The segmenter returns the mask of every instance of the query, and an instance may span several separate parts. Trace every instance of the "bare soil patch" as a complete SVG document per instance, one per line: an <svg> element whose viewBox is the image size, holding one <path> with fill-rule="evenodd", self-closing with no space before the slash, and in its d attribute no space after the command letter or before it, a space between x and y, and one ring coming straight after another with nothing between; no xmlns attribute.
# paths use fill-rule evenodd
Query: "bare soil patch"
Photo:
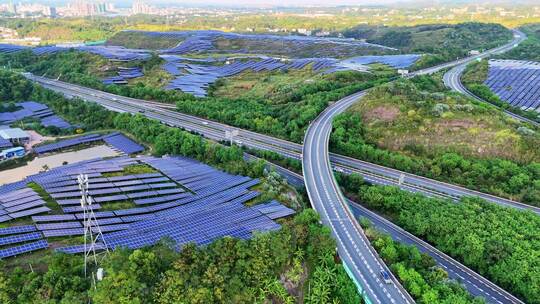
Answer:
<svg viewBox="0 0 540 304"><path fill-rule="evenodd" d="M376 120L380 120L382 121L389 122L394 120L399 116L400 112L399 108L394 106L391 106L386 105L382 106L379 106L369 110L365 111L363 115L364 116L364 120L368 122Z"/></svg>

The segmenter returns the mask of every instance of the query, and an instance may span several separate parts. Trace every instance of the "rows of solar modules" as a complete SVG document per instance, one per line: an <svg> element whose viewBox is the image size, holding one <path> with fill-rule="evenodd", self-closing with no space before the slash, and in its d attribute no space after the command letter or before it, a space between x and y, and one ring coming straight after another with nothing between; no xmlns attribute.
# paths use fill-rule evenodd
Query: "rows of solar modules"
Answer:
<svg viewBox="0 0 540 304"><path fill-rule="evenodd" d="M0 250L0 259L48 247L45 238L77 236L84 233L82 210L77 206L79 193L76 179L79 173L89 174L89 191L93 198L103 206L116 201L114 196L122 196L122 200L131 198L137 207L125 209L95 212L97 222L103 234L96 249L123 247L138 248L154 244L165 237L175 240L178 248L189 242L205 245L220 237L228 236L246 239L252 237L255 232L273 231L281 227L273 220L290 215L295 212L275 201L247 208L244 203L258 196L258 192L248 189L260 182L248 177L230 175L188 158L180 157L157 158L146 156L137 158L120 157L104 160L98 159L64 166L32 176L21 182L0 186L0 200L4 209L23 205L39 196L25 185L31 181L37 183L62 206L74 206L62 208L63 214L33 215L32 220L35 224L0 228L0 246L10 246ZM159 171L152 173L106 176L102 174L112 172L122 172L125 167L134 164L146 164ZM68 253L78 253L84 250L83 244L56 249Z"/></svg>
<svg viewBox="0 0 540 304"><path fill-rule="evenodd" d="M256 72L297 69L302 69L309 65L315 71L319 71L333 66L338 60L327 58L313 58L289 60L284 60L273 58L268 58L257 61L253 60L245 61L235 61L229 64L219 65L205 65L192 63L185 60L169 56L164 58L168 61L163 66L164 70L177 77L166 86L166 89L177 89L186 93L190 93L198 97L202 97L206 96L208 87L220 78L233 76L248 70Z"/></svg>
<svg viewBox="0 0 540 304"><path fill-rule="evenodd" d="M64 129L67 129L72 127L70 124L55 114L48 106L34 101L27 101L23 102L16 103L17 106L23 108L12 112L4 112L0 113L0 125L4 124L8 125L21 120L28 118L32 118L40 120L41 124L46 127L53 126Z"/></svg>
<svg viewBox="0 0 540 304"><path fill-rule="evenodd" d="M112 84L127 84L127 80L133 79L144 76L143 71L142 73L142 68L139 67L125 68L120 67L118 70L118 74L117 76L113 76L103 79L103 83L107 85Z"/></svg>
<svg viewBox="0 0 540 304"><path fill-rule="evenodd" d="M216 49L216 42L218 39L237 40L243 40L252 42L256 45L264 42L277 43L287 43L287 46L294 48L286 50L295 53L303 49L323 44L328 44L329 48L335 53L342 47L365 48L394 51L395 49L358 40L334 38L326 38L306 36L284 35L250 34L243 34L210 30L200 30L197 31L150 32L140 31L135 31L151 37L157 37L171 39L175 39L181 42L176 47L161 51L165 53L186 54L184 53L203 51L208 52ZM240 52L247 53L251 50L230 50L238 53ZM275 51L273 50L266 50L269 52ZM220 50L226 53L227 50Z"/></svg>
<svg viewBox="0 0 540 304"><path fill-rule="evenodd" d="M106 135L95 134L91 134L63 140L54 143L38 146L33 148L35 153L42 154L52 152L75 146L83 144L92 143L100 141L104 141L118 151L128 154L138 153L143 151L144 147L122 134L118 132L114 132Z"/></svg>
<svg viewBox="0 0 540 304"><path fill-rule="evenodd" d="M48 207L45 207L45 202L36 192L29 188L23 188L15 191L0 195L0 222L6 222L15 219L39 213L51 211Z"/></svg>
<svg viewBox="0 0 540 304"><path fill-rule="evenodd" d="M512 60L489 60L489 67L488 76L484 83L500 98L513 106L528 110L540 111L540 63L536 62Z"/></svg>
<svg viewBox="0 0 540 304"><path fill-rule="evenodd" d="M136 49L130 49L118 46L73 46L67 47L51 46L29 47L7 44L0 44L0 53L7 54L14 53L26 50L30 50L37 55L45 55L74 50L95 54L114 61L123 61L146 60L150 58L151 56L150 52L146 50Z"/></svg>

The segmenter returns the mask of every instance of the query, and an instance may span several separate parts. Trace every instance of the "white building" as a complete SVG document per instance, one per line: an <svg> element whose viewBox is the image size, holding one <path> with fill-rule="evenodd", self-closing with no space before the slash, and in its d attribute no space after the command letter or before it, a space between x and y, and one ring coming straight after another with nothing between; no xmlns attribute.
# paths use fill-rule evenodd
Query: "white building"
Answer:
<svg viewBox="0 0 540 304"><path fill-rule="evenodd" d="M0 137L6 140L8 140L12 143L19 143L23 144L29 142L30 138L29 134L19 128L8 128L6 129L1 129L0 132Z"/></svg>

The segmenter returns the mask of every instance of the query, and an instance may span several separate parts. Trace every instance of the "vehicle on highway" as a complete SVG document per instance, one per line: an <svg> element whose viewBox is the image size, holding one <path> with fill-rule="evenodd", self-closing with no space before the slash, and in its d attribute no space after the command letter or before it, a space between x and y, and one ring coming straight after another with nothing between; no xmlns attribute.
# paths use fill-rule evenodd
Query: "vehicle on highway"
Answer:
<svg viewBox="0 0 540 304"><path fill-rule="evenodd" d="M390 277L389 273L385 270L384 269L380 271L380 274L383 280L386 284L392 284L393 282L391 278Z"/></svg>
<svg viewBox="0 0 540 304"><path fill-rule="evenodd" d="M204 125L208 125L208 122L203 121L202 124Z"/></svg>

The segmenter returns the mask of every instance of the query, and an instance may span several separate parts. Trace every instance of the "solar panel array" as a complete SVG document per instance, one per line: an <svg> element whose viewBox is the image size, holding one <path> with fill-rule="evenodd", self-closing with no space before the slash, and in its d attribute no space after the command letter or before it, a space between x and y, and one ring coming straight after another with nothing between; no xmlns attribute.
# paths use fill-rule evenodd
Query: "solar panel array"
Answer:
<svg viewBox="0 0 540 304"><path fill-rule="evenodd" d="M118 46L73 46L68 47L50 46L28 47L9 44L0 44L0 53L9 54L26 50L30 50L37 55L45 55L74 50L95 54L114 61L123 61L146 60L150 58L151 56L150 52L146 50L136 49L130 49Z"/></svg>
<svg viewBox="0 0 540 304"><path fill-rule="evenodd" d="M96 203L92 205L103 207L119 198L130 199L136 204L132 208L109 211L95 211L97 221L104 236L98 249L122 247L136 248L154 244L165 236L176 240L178 249L188 242L204 245L219 237L230 236L245 239L250 238L254 231L269 231L281 228L274 220L295 212L275 201L247 208L244 203L258 196L258 192L249 189L260 181L248 177L231 175L194 160L183 157L173 157L159 158L147 156L132 158L123 156L105 160L97 159L63 166L31 176L21 182L0 186L0 200L3 210L41 200L32 189L24 187L30 181L37 183L59 203L71 200L63 209L63 214L32 215L33 225L0 228L0 246L12 246L0 251L0 258L48 247L47 242L42 238L79 236L85 232L82 225L83 215L80 206L72 204L78 201L79 194L76 179L79 173L89 174L89 190ZM105 177L102 173L121 172L127 165L146 164L156 169L154 173L131 174ZM84 250L81 244L56 249L68 253L79 253ZM29 211L36 208L22 210Z"/></svg>
<svg viewBox="0 0 540 304"><path fill-rule="evenodd" d="M120 133L115 132L108 135L103 136L103 140L108 144L119 150L124 153L129 154L138 153L143 151L144 147Z"/></svg>
<svg viewBox="0 0 540 304"><path fill-rule="evenodd" d="M536 62L512 60L489 60L489 67L488 76L484 83L501 99L513 106L521 108L525 110L534 110L539 111L540 107L540 63Z"/></svg>
<svg viewBox="0 0 540 304"><path fill-rule="evenodd" d="M133 79L144 76L143 71L142 73L142 68L138 67L135 67L131 68L119 68L117 76L108 77L103 80L103 83L107 85L112 84L127 84L128 79Z"/></svg>
<svg viewBox="0 0 540 304"><path fill-rule="evenodd" d="M4 222L34 214L51 211L49 208L44 206L45 202L36 192L29 188L21 189L5 193L0 196L0 222Z"/></svg>
<svg viewBox="0 0 540 304"><path fill-rule="evenodd" d="M13 112L4 112L0 113L0 125L5 124L7 125L26 118L32 118L40 120L42 125L46 127L49 126L53 126L64 129L67 129L72 127L71 125L61 118L53 113L54 112L47 107L49 106L33 101L27 101L23 102L16 103L17 106L23 108Z"/></svg>
<svg viewBox="0 0 540 304"><path fill-rule="evenodd" d="M170 49L162 50L162 53L175 54L185 54L190 53L220 51L226 53L248 53L252 52L259 53L270 53L281 50L286 46L288 52L295 54L301 53L306 50L310 50L313 56L322 57L327 56L329 52L336 54L356 52L368 49L394 51L395 49L358 40L348 39L314 37L308 36L252 34L243 34L210 30L201 30L197 31L182 31L160 32L130 31L128 32L138 32L151 37L157 37L177 40L181 43ZM251 45L251 48L243 49L239 50L235 49L230 50L222 49L218 50L217 45L220 39L234 40L242 40ZM280 46L273 48L269 47L273 45ZM268 46L269 49L260 49Z"/></svg>
<svg viewBox="0 0 540 304"><path fill-rule="evenodd" d="M0 252L0 259L4 258L18 255L29 252L47 248L49 243L45 240L40 240L38 241L24 244L19 246L11 247L5 249L1 249Z"/></svg>
<svg viewBox="0 0 540 304"><path fill-rule="evenodd" d="M143 151L144 147L135 142L119 132L114 132L106 135L94 134L85 135L73 138L63 140L53 143L34 147L34 152L40 154L52 152L82 144L93 143L99 141L104 141L115 149L127 154L137 153Z"/></svg>
<svg viewBox="0 0 540 304"><path fill-rule="evenodd" d="M302 59L284 60L273 58L264 58L261 60L250 60L246 61L236 60L231 63L216 65L201 64L193 63L189 60L181 57L165 56L164 58L167 62L163 65L163 69L169 73L177 77L170 82L165 89L177 89L198 97L203 97L207 95L207 90L209 86L220 78L233 76L248 70L256 72L297 69L301 69L310 66L315 71L319 71L333 66L339 61L331 58L310 58Z"/></svg>

